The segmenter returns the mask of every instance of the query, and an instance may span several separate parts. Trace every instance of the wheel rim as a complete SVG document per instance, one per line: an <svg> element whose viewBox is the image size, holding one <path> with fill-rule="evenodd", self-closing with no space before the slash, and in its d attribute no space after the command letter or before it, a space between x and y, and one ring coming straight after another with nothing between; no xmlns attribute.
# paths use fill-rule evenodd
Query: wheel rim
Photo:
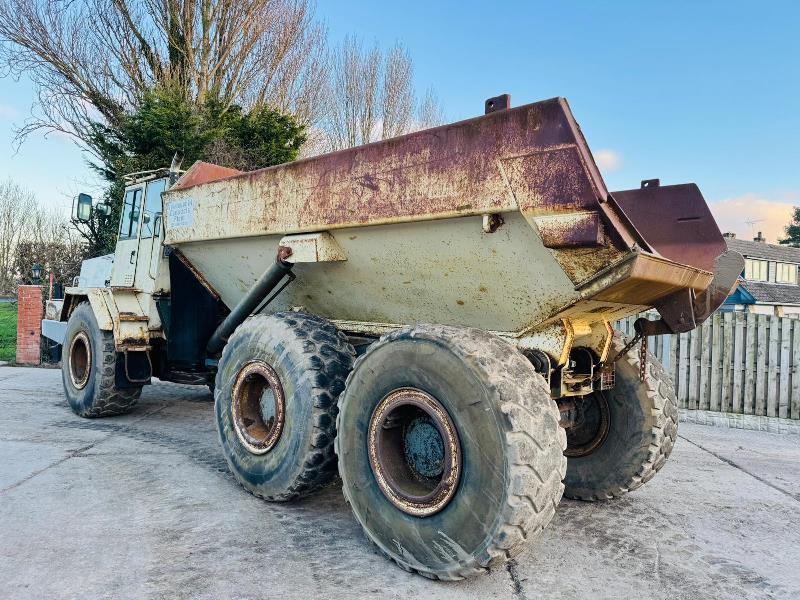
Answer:
<svg viewBox="0 0 800 600"><path fill-rule="evenodd" d="M91 371L92 365L92 359L91 344L88 337L85 332L79 331L73 338L70 344L69 355L69 373L71 381L74 387L78 389L82 389L87 385Z"/></svg>
<svg viewBox="0 0 800 600"><path fill-rule="evenodd" d="M570 412L569 418L570 426L566 429L567 437L567 448L564 454L568 457L580 457L589 455L600 447L605 441L608 435L610 426L610 410L607 396L603 393L598 391L581 399Z"/></svg>
<svg viewBox="0 0 800 600"><path fill-rule="evenodd" d="M285 403L284 391L277 373L269 364L263 361L252 361L244 366L237 375L232 394L232 412L234 428L240 442L250 453L260 455L269 452L279 440L284 425Z"/></svg>
<svg viewBox="0 0 800 600"><path fill-rule="evenodd" d="M462 469L460 445L455 427L448 413L438 401L428 394L415 388L400 388L389 393L376 407L370 419L368 434L368 451L371 468L381 490L390 502L403 512L416 516L429 516L443 509L452 498L456 490Z"/></svg>

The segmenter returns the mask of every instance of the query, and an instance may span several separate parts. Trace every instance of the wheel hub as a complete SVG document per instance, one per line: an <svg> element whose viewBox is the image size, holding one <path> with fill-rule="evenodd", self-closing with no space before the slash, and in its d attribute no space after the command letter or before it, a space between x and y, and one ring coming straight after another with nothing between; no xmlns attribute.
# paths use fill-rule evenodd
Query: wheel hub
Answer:
<svg viewBox="0 0 800 600"><path fill-rule="evenodd" d="M564 455L573 458L587 456L599 448L605 441L608 435L610 426L610 410L607 397L603 392L597 391L578 400L565 411L566 418L562 418L562 426L566 428L567 440L567 448Z"/></svg>
<svg viewBox="0 0 800 600"><path fill-rule="evenodd" d="M403 437L404 454L406 461L414 472L424 477L431 478L441 475L444 468L444 443L439 432L431 418L426 415L418 417L412 421L404 428Z"/></svg>
<svg viewBox="0 0 800 600"><path fill-rule="evenodd" d="M247 363L238 373L232 392L232 413L234 429L240 442L252 454L261 455L270 451L278 441L283 430L285 410L285 401L284 392L277 373L268 363L259 360Z"/></svg>
<svg viewBox="0 0 800 600"><path fill-rule="evenodd" d="M447 505L455 493L462 469L460 445L454 424L444 407L429 394L414 388L401 388L391 392L377 405L370 419L368 433L368 447L370 464L380 489L391 503L405 513L420 517L435 514Z"/></svg>
<svg viewBox="0 0 800 600"><path fill-rule="evenodd" d="M73 338L70 344L69 353L69 373L72 384L77 389L82 389L87 385L91 371L92 365L92 359L91 344L86 333L80 330Z"/></svg>

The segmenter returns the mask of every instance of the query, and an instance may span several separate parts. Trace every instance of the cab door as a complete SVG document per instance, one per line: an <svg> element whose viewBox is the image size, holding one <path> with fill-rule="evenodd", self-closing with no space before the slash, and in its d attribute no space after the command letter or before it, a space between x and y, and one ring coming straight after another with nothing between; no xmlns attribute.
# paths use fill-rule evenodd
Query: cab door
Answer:
<svg viewBox="0 0 800 600"><path fill-rule="evenodd" d="M141 215L145 189L144 184L127 188L124 199L123 211L114 258L110 283L111 287L133 287L137 268L137 258L139 247L139 235Z"/></svg>
<svg viewBox="0 0 800 600"><path fill-rule="evenodd" d="M162 229L162 204L161 195L166 189L167 179L163 178L147 182L141 220L134 281L134 287L146 293L153 293L158 269L158 261L161 255Z"/></svg>

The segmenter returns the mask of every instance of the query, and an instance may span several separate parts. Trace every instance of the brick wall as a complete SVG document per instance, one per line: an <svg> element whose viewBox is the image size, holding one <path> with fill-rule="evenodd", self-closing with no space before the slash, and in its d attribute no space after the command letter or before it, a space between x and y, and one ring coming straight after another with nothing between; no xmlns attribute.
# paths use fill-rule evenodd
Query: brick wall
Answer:
<svg viewBox="0 0 800 600"><path fill-rule="evenodd" d="M41 352L40 348L41 338L41 321L43 317L43 309L42 288L34 285L21 285L18 289L18 310L17 333L16 362L20 364L36 365L40 364Z"/></svg>

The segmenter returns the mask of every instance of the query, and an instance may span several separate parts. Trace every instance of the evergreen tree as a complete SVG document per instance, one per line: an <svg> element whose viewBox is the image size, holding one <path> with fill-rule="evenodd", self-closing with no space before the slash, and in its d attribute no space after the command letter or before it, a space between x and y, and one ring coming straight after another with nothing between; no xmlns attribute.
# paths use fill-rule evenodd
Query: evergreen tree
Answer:
<svg viewBox="0 0 800 600"><path fill-rule="evenodd" d="M780 244L796 247L800 247L800 207L794 207L793 215L790 224L785 227L785 238L778 240Z"/></svg>
<svg viewBox="0 0 800 600"><path fill-rule="evenodd" d="M266 107L257 107L248 112L236 104L227 106L211 97L198 106L187 99L180 89L163 87L148 92L135 112L125 115L116 127L93 122L91 146L95 148L100 160L90 164L109 184L103 199L113 208L110 216L96 215L92 221L78 227L89 244L89 256L95 256L112 252L115 246L117 229L122 208L125 175L169 166L176 151L182 155L184 168L201 159L245 172L294 160L306 139L305 128L293 118Z"/></svg>

